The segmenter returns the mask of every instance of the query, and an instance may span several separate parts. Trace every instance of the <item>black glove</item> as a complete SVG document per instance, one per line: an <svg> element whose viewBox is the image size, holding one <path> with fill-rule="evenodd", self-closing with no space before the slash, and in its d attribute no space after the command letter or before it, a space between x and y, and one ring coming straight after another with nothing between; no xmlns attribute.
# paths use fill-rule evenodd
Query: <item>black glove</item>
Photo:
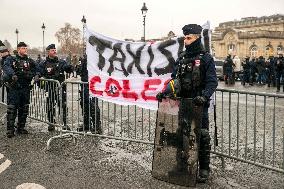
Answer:
<svg viewBox="0 0 284 189"><path fill-rule="evenodd" d="M207 102L207 98L203 96L197 96L193 99L193 103L198 106L200 106Z"/></svg>
<svg viewBox="0 0 284 189"><path fill-rule="evenodd" d="M19 79L18 78L17 75L13 75L12 77L12 81L15 82Z"/></svg>
<svg viewBox="0 0 284 189"><path fill-rule="evenodd" d="M39 75L35 75L34 78L34 80L36 83L39 82Z"/></svg>
<svg viewBox="0 0 284 189"><path fill-rule="evenodd" d="M160 92L156 95L156 99L160 102L162 102L162 99L165 98L165 97L164 93Z"/></svg>
<svg viewBox="0 0 284 189"><path fill-rule="evenodd" d="M65 72L69 73L73 72L73 66L71 65L67 65L65 68Z"/></svg>

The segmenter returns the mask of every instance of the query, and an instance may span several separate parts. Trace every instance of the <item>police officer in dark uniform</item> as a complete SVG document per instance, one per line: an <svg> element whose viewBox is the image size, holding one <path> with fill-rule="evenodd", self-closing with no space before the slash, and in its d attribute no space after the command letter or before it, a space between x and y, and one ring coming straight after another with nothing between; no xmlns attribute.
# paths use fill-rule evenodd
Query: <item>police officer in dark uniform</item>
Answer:
<svg viewBox="0 0 284 189"><path fill-rule="evenodd" d="M276 82L277 92L281 92L280 91L281 77L283 82L284 78L284 58L282 53L280 53L278 58L276 60ZM284 91L284 83L283 85L283 93Z"/></svg>
<svg viewBox="0 0 284 189"><path fill-rule="evenodd" d="M46 49L48 54L46 60L40 63L41 76L47 79L50 79L57 80L61 83L64 82L65 78L65 73L70 73L73 71L71 65L67 64L67 62L58 58L56 55L56 48L54 44L50 44ZM60 106L58 94L57 88L54 83L51 83L47 82L46 86L45 84L45 89L48 93L47 102L47 112L48 120L50 123L55 123L55 105ZM63 129L69 129L67 126L67 120L66 91L66 85L63 85L62 88L63 93L61 94L62 100L63 121L64 125ZM48 131L52 131L55 129L54 125L50 124L48 127Z"/></svg>
<svg viewBox="0 0 284 189"><path fill-rule="evenodd" d="M11 56L9 51L7 47L3 44L1 40L0 41L0 59L1 57L0 66L0 81L1 95L2 99L1 97L1 102L4 102L5 92L5 90L6 88L6 92L8 89L9 88L5 87L4 82L4 77L3 68L2 70L4 63L4 61L10 56Z"/></svg>
<svg viewBox="0 0 284 189"><path fill-rule="evenodd" d="M224 62L223 68L225 77L225 83L228 84L234 84L233 68L233 61L230 54L226 57L226 58Z"/></svg>
<svg viewBox="0 0 284 189"><path fill-rule="evenodd" d="M4 76L2 68L7 57L11 56L10 55L8 48L3 44L1 40L0 41L0 57L1 59L0 64L1 62L0 67L0 87L2 87L4 82L3 80L3 76ZM4 92L3 90L5 89L3 87L2 90ZM3 94L2 95L3 97Z"/></svg>
<svg viewBox="0 0 284 189"><path fill-rule="evenodd" d="M10 54L8 48L4 45L2 41L0 39L0 53L1 63L1 67L2 69L5 60L9 55L10 57Z"/></svg>
<svg viewBox="0 0 284 189"><path fill-rule="evenodd" d="M242 62L243 70L244 70L243 73L242 82L241 82L244 87L246 83L249 83L250 75L250 68L249 61L249 57L246 57L243 63Z"/></svg>
<svg viewBox="0 0 284 189"><path fill-rule="evenodd" d="M100 110L98 104L98 99L94 97L90 98L89 93L89 85L87 84L81 84L80 97L80 103L82 110L84 119L83 120L84 124L84 128L78 128L78 131L89 131L94 132L98 134L102 134L102 131L100 117ZM87 58L85 54L84 57L80 59L81 64L78 65L78 74L80 75L82 83L83 82L88 82L88 81Z"/></svg>
<svg viewBox="0 0 284 189"><path fill-rule="evenodd" d="M27 46L24 42L20 42L17 47L18 54L14 57L10 56L5 59L3 67L5 81L9 89L7 95L7 137L12 138L14 135L14 128L15 120L18 113L18 117L17 130L18 134L28 134L28 131L25 129L26 119L27 118L29 109L31 84L32 79L38 80L39 76L38 68L33 60L27 56Z"/></svg>
<svg viewBox="0 0 284 189"><path fill-rule="evenodd" d="M276 58L272 56L271 56L268 58L269 62L269 74L268 83L268 87L270 87L271 82L272 84L272 86L275 87L276 85Z"/></svg>
<svg viewBox="0 0 284 189"><path fill-rule="evenodd" d="M181 98L193 98L193 103L198 106L203 106L202 124L200 133L199 156L199 178L201 182L205 182L209 178L210 150L210 142L209 127L208 110L210 98L216 89L218 84L217 79L214 61L212 56L207 52L205 51L201 42L201 38L202 26L194 24L185 25L182 29L184 36L184 42L186 50L180 54L174 66L173 72L171 75L172 79L176 79L179 80L181 88L180 95ZM157 96L158 101L164 96L160 92Z"/></svg>
<svg viewBox="0 0 284 189"><path fill-rule="evenodd" d="M256 68L256 59L253 57L249 63L250 71L250 81L249 85L253 85L256 80L257 69Z"/></svg>

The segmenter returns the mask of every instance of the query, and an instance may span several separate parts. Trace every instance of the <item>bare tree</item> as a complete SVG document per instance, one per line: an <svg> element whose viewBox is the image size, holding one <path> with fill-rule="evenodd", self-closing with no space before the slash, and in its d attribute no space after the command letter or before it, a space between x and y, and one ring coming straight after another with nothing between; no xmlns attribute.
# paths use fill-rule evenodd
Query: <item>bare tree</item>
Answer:
<svg viewBox="0 0 284 189"><path fill-rule="evenodd" d="M33 57L31 58L35 58L40 54L41 55L42 54L42 50L41 47L36 48L35 46L34 48L30 48L28 52L29 54L29 56Z"/></svg>
<svg viewBox="0 0 284 189"><path fill-rule="evenodd" d="M82 44L81 33L80 29L73 27L69 23L65 23L65 25L64 27L59 29L55 34L55 36L60 44L60 49L61 53L66 54L78 54L83 51L82 50L83 45Z"/></svg>

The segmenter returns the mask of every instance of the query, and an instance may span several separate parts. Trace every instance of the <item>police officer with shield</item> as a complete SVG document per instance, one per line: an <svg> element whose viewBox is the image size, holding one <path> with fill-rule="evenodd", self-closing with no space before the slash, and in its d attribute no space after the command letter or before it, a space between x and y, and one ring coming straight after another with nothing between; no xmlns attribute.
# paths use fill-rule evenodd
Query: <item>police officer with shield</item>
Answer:
<svg viewBox="0 0 284 189"><path fill-rule="evenodd" d="M40 66L41 75L43 78L48 79L58 80L60 83L64 82L65 78L65 73L70 73L73 71L71 65L67 64L67 62L58 58L56 55L56 48L54 44L51 44L46 48L48 56L47 57L44 61L40 63L39 68ZM53 123L48 126L48 131L53 131L55 128L53 124L55 123L55 108L56 104L59 108L61 104L60 104L59 100L58 93L60 93L62 98L62 102L63 120L64 125L63 129L69 129L67 125L67 116L66 95L66 85L62 85L62 91L59 92L57 87L55 83L47 82L46 83L44 87L48 94L47 101L47 114L49 123Z"/></svg>
<svg viewBox="0 0 284 189"><path fill-rule="evenodd" d="M4 80L6 83L6 85L9 89L7 93L7 137L10 138L14 136L14 127L16 117L18 116L17 130L18 134L28 134L28 131L25 129L26 119L28 115L30 99L31 82L33 78L38 81L39 74L37 66L33 60L27 56L27 46L24 42L20 42L17 46L17 50L18 54L14 57L10 56L5 59L3 67L4 76Z"/></svg>
<svg viewBox="0 0 284 189"><path fill-rule="evenodd" d="M175 64L171 76L173 80L178 82L180 86L180 91L178 95L181 99L186 98L192 98L192 101L195 106L201 106L203 109L202 119L202 123L200 127L199 150L198 156L199 162L199 181L204 182L208 179L210 170L209 168L210 160L210 143L209 126L208 111L210 98L216 89L218 84L216 74L215 66L213 58L209 53L204 50L204 47L201 42L201 38L202 26L195 24L188 24L182 28L184 36L185 51L181 52ZM160 100L167 95L163 92L157 94L157 99ZM186 112L183 113L186 115Z"/></svg>

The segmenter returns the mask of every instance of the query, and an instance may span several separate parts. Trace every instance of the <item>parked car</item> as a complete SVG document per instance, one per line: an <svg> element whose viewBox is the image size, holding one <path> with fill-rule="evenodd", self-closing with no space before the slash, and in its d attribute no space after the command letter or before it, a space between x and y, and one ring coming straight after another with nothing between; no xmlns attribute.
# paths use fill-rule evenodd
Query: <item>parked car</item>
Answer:
<svg viewBox="0 0 284 189"><path fill-rule="evenodd" d="M223 60L219 60L214 58L215 65L217 77L218 79L223 81L224 79L223 73L223 69L224 61Z"/></svg>

